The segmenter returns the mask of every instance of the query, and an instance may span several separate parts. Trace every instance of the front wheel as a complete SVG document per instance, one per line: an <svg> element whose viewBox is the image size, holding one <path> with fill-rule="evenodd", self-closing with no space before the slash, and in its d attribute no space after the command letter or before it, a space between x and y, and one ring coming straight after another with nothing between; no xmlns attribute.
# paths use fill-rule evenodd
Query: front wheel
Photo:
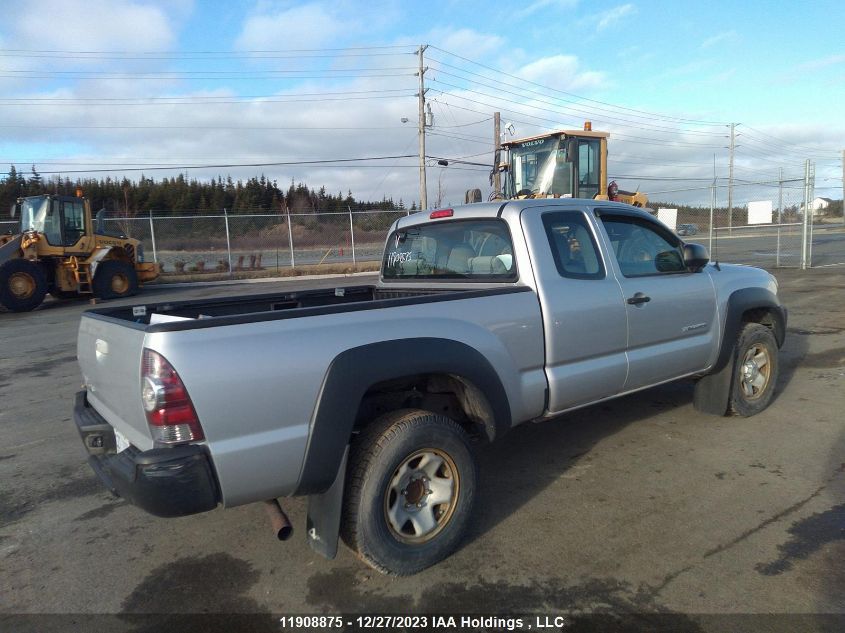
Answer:
<svg viewBox="0 0 845 633"><path fill-rule="evenodd" d="M46 295L47 289L47 281L43 269L37 264L25 259L12 259L0 266L0 303L8 309L15 312L31 311L42 303Z"/></svg>
<svg viewBox="0 0 845 633"><path fill-rule="evenodd" d="M766 408L772 399L778 375L778 352L776 340L770 328L757 323L746 323L740 332L737 341L730 401L730 412L736 415L747 417L757 414Z"/></svg>
<svg viewBox="0 0 845 633"><path fill-rule="evenodd" d="M93 282L94 295L98 298L111 299L131 296L137 293L138 284L136 271L131 264L118 260L107 260L99 263Z"/></svg>
<svg viewBox="0 0 845 633"><path fill-rule="evenodd" d="M416 573L449 556L459 545L466 531L474 500L476 483L476 465L466 432L451 419L422 410L404 410L388 414L369 425L353 442L345 497L342 530L343 539L367 564L384 573L403 576Z"/></svg>

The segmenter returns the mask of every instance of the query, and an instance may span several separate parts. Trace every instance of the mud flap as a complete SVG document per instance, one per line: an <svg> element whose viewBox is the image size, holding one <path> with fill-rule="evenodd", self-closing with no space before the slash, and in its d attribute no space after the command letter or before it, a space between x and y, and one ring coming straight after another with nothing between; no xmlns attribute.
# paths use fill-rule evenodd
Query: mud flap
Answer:
<svg viewBox="0 0 845 633"><path fill-rule="evenodd" d="M735 345L731 345L731 352L722 368L699 379L695 384L693 404L695 409L701 412L722 416L727 415L734 367Z"/></svg>
<svg viewBox="0 0 845 633"><path fill-rule="evenodd" d="M310 547L316 552L329 559L334 559L337 553L339 533L349 446L347 445L345 449L334 481L328 490L320 494L313 494L309 496L309 503L307 517L307 537Z"/></svg>

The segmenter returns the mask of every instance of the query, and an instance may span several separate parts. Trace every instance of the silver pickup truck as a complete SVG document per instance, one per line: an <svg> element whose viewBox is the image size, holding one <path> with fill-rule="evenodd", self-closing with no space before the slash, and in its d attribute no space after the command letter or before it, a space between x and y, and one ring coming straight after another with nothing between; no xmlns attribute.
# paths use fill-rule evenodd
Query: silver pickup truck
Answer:
<svg viewBox="0 0 845 633"><path fill-rule="evenodd" d="M419 213L397 220L388 233L379 283L367 286L94 309L82 315L77 353L84 379L74 416L93 468L108 488L156 516L178 516L254 502L265 502L281 539L291 532L277 498L296 495L309 496L307 535L312 548L329 557L335 556L339 536L369 564L386 573L409 575L438 562L457 548L471 518L476 488L475 444L506 441L508 429L680 378L695 379L694 407L718 415L754 415L769 404L778 375L778 352L786 332L786 311L778 301L776 280L767 272L751 267L711 264L705 247L685 243L647 212L618 203L572 199L499 202Z"/></svg>

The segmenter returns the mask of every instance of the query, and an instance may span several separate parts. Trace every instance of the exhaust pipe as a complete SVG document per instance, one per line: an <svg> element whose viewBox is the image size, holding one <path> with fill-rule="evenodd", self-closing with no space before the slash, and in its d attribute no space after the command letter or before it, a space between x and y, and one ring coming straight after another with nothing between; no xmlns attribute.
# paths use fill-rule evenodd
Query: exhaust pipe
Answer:
<svg viewBox="0 0 845 633"><path fill-rule="evenodd" d="M264 505L270 519L272 528L279 541L284 541L289 539L293 532L293 528L287 516L276 498L264 501Z"/></svg>

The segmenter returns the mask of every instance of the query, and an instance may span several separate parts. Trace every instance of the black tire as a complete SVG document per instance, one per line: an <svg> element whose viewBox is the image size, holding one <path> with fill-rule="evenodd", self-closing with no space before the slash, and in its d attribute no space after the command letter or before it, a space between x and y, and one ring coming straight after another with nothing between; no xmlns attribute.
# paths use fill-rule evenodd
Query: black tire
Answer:
<svg viewBox="0 0 845 633"><path fill-rule="evenodd" d="M465 535L475 498L477 468L467 433L451 419L424 410L403 410L390 413L373 422L353 441L349 463L341 532L344 542L368 564L382 573L403 576L414 574L446 558L456 550ZM427 518L435 525L426 533L415 533L417 524L411 522ZM445 490L451 499L444 503L426 503ZM391 522L397 522L397 517L409 516L404 529L397 530ZM427 474L423 467L436 470Z"/></svg>
<svg viewBox="0 0 845 633"><path fill-rule="evenodd" d="M133 266L120 260L107 260L100 263L97 267L93 282L93 292L96 298L111 299L127 297L136 294L138 288L137 275Z"/></svg>
<svg viewBox="0 0 845 633"><path fill-rule="evenodd" d="M0 303L8 309L15 312L31 311L42 303L46 295L48 286L45 273L38 264L24 259L12 259L0 266Z"/></svg>
<svg viewBox="0 0 845 633"><path fill-rule="evenodd" d="M779 368L777 344L772 329L757 323L746 323L740 331L736 344L729 410L730 414L749 417L763 411L771 401L777 381Z"/></svg>

